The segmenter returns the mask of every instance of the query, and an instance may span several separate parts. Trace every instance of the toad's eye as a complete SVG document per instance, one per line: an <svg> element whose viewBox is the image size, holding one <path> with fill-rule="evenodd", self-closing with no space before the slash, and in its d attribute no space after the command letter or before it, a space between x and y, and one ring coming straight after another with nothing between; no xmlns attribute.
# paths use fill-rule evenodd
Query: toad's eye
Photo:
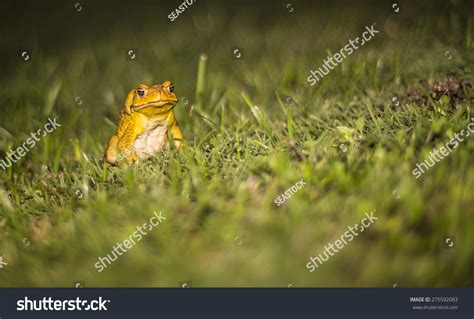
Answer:
<svg viewBox="0 0 474 319"><path fill-rule="evenodd" d="M145 90L143 88L139 88L138 87L137 92L140 97L143 97L145 94Z"/></svg>
<svg viewBox="0 0 474 319"><path fill-rule="evenodd" d="M169 92L172 93L174 92L174 86L172 83L169 87Z"/></svg>

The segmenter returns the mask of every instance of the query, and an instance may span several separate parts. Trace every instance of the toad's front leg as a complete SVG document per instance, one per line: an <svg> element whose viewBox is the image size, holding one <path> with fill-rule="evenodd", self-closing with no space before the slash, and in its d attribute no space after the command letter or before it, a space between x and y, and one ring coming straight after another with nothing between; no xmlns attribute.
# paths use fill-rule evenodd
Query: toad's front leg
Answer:
<svg viewBox="0 0 474 319"><path fill-rule="evenodd" d="M138 160L139 158L134 145L135 140L137 137L137 135L133 129L130 129L125 132L122 136L118 143L118 145L120 152L119 157L120 159L124 159L126 160L128 164L132 164Z"/></svg>
<svg viewBox="0 0 474 319"><path fill-rule="evenodd" d="M124 146L124 147L121 151L121 152L119 156L120 159L125 159L128 164L132 164L139 160L139 158L135 148L133 144L129 145Z"/></svg>
<svg viewBox="0 0 474 319"><path fill-rule="evenodd" d="M176 119L175 118L171 127L171 135L173 139L175 147L178 149L181 149L182 147L182 143L183 137L182 132Z"/></svg>
<svg viewBox="0 0 474 319"><path fill-rule="evenodd" d="M118 153L118 138L116 134L114 134L109 140L106 150L104 158L109 164L113 164L113 165L117 163L119 154Z"/></svg>

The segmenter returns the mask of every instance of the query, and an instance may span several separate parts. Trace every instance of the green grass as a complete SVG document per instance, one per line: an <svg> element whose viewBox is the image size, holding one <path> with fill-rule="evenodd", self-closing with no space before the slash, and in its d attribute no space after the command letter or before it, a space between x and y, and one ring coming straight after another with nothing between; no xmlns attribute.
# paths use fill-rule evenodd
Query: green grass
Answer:
<svg viewBox="0 0 474 319"><path fill-rule="evenodd" d="M73 281L85 281L87 286L177 286L186 280L196 286L388 286L473 286L474 243L474 138L468 139L448 157L417 180L410 174L416 163L424 160L432 149L445 144L457 132L466 127L474 113L472 99L459 102L454 109L444 100L419 106L403 103L398 107L389 107L393 96L401 96L420 79L443 79L448 71L473 83L472 20L465 27L462 7L450 7L446 14L404 9L398 15L375 8L332 8L303 12L296 4L293 14L281 10L280 17L262 26L257 13L245 11L218 15L214 7L198 2L175 21L148 21L146 26L111 27L104 39L75 42L52 53L39 46L32 47L32 61L17 64L8 78L2 80L0 134L1 160L8 148L19 146L34 131L43 126L48 117L58 116L62 127L40 141L21 162L0 173L0 251L9 265L0 270L0 286L72 286ZM175 113L184 131L186 146L182 153L171 152L131 166L109 167L102 163L103 150L118 121L119 111L128 91L141 83L155 84L169 79L173 81L180 101ZM329 49L333 53L375 21L382 31L312 88L305 82L310 70L320 66ZM160 209L167 220L100 274L93 268L97 258L111 252L112 246L126 238ZM379 220L311 274L305 266L310 256L315 256L374 208ZM273 203L277 196L302 178L306 185L279 208ZM443 246L443 236L455 236L456 246L449 250ZM127 47L138 49L137 61L126 61ZM242 59L232 59L232 47L242 48ZM77 95L84 102L79 106L75 101ZM453 59L447 59L445 51L449 49ZM158 35L143 30L160 30Z"/></svg>

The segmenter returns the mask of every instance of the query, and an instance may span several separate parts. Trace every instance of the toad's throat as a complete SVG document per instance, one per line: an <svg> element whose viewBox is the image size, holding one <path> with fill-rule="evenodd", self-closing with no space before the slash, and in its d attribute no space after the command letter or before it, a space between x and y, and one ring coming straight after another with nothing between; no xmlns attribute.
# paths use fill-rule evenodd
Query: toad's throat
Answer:
<svg viewBox="0 0 474 319"><path fill-rule="evenodd" d="M157 101L151 102L135 107L132 108L133 111L140 110L149 107L162 107L168 105L176 105L177 101L173 100L161 100Z"/></svg>

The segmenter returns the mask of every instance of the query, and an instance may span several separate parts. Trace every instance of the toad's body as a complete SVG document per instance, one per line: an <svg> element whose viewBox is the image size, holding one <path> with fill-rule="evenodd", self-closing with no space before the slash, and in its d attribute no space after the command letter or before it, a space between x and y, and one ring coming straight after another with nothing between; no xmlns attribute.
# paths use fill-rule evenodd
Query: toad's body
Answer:
<svg viewBox="0 0 474 319"><path fill-rule="evenodd" d="M139 158L149 156L163 149L167 144L168 137L167 135L168 127L170 123L169 119L166 119L163 121L155 119L144 119L142 123L143 123L143 133L136 138L134 142L135 150Z"/></svg>
<svg viewBox="0 0 474 319"><path fill-rule="evenodd" d="M179 148L181 146L182 134L174 115L173 109L177 102L177 98L174 92L174 88L171 82L167 81L159 85L149 87L143 84L129 93L122 111L117 131L110 139L106 151L105 158L107 162L114 164L123 159L130 163L146 158L167 148L169 144L168 139L169 136L173 138L175 146Z"/></svg>

